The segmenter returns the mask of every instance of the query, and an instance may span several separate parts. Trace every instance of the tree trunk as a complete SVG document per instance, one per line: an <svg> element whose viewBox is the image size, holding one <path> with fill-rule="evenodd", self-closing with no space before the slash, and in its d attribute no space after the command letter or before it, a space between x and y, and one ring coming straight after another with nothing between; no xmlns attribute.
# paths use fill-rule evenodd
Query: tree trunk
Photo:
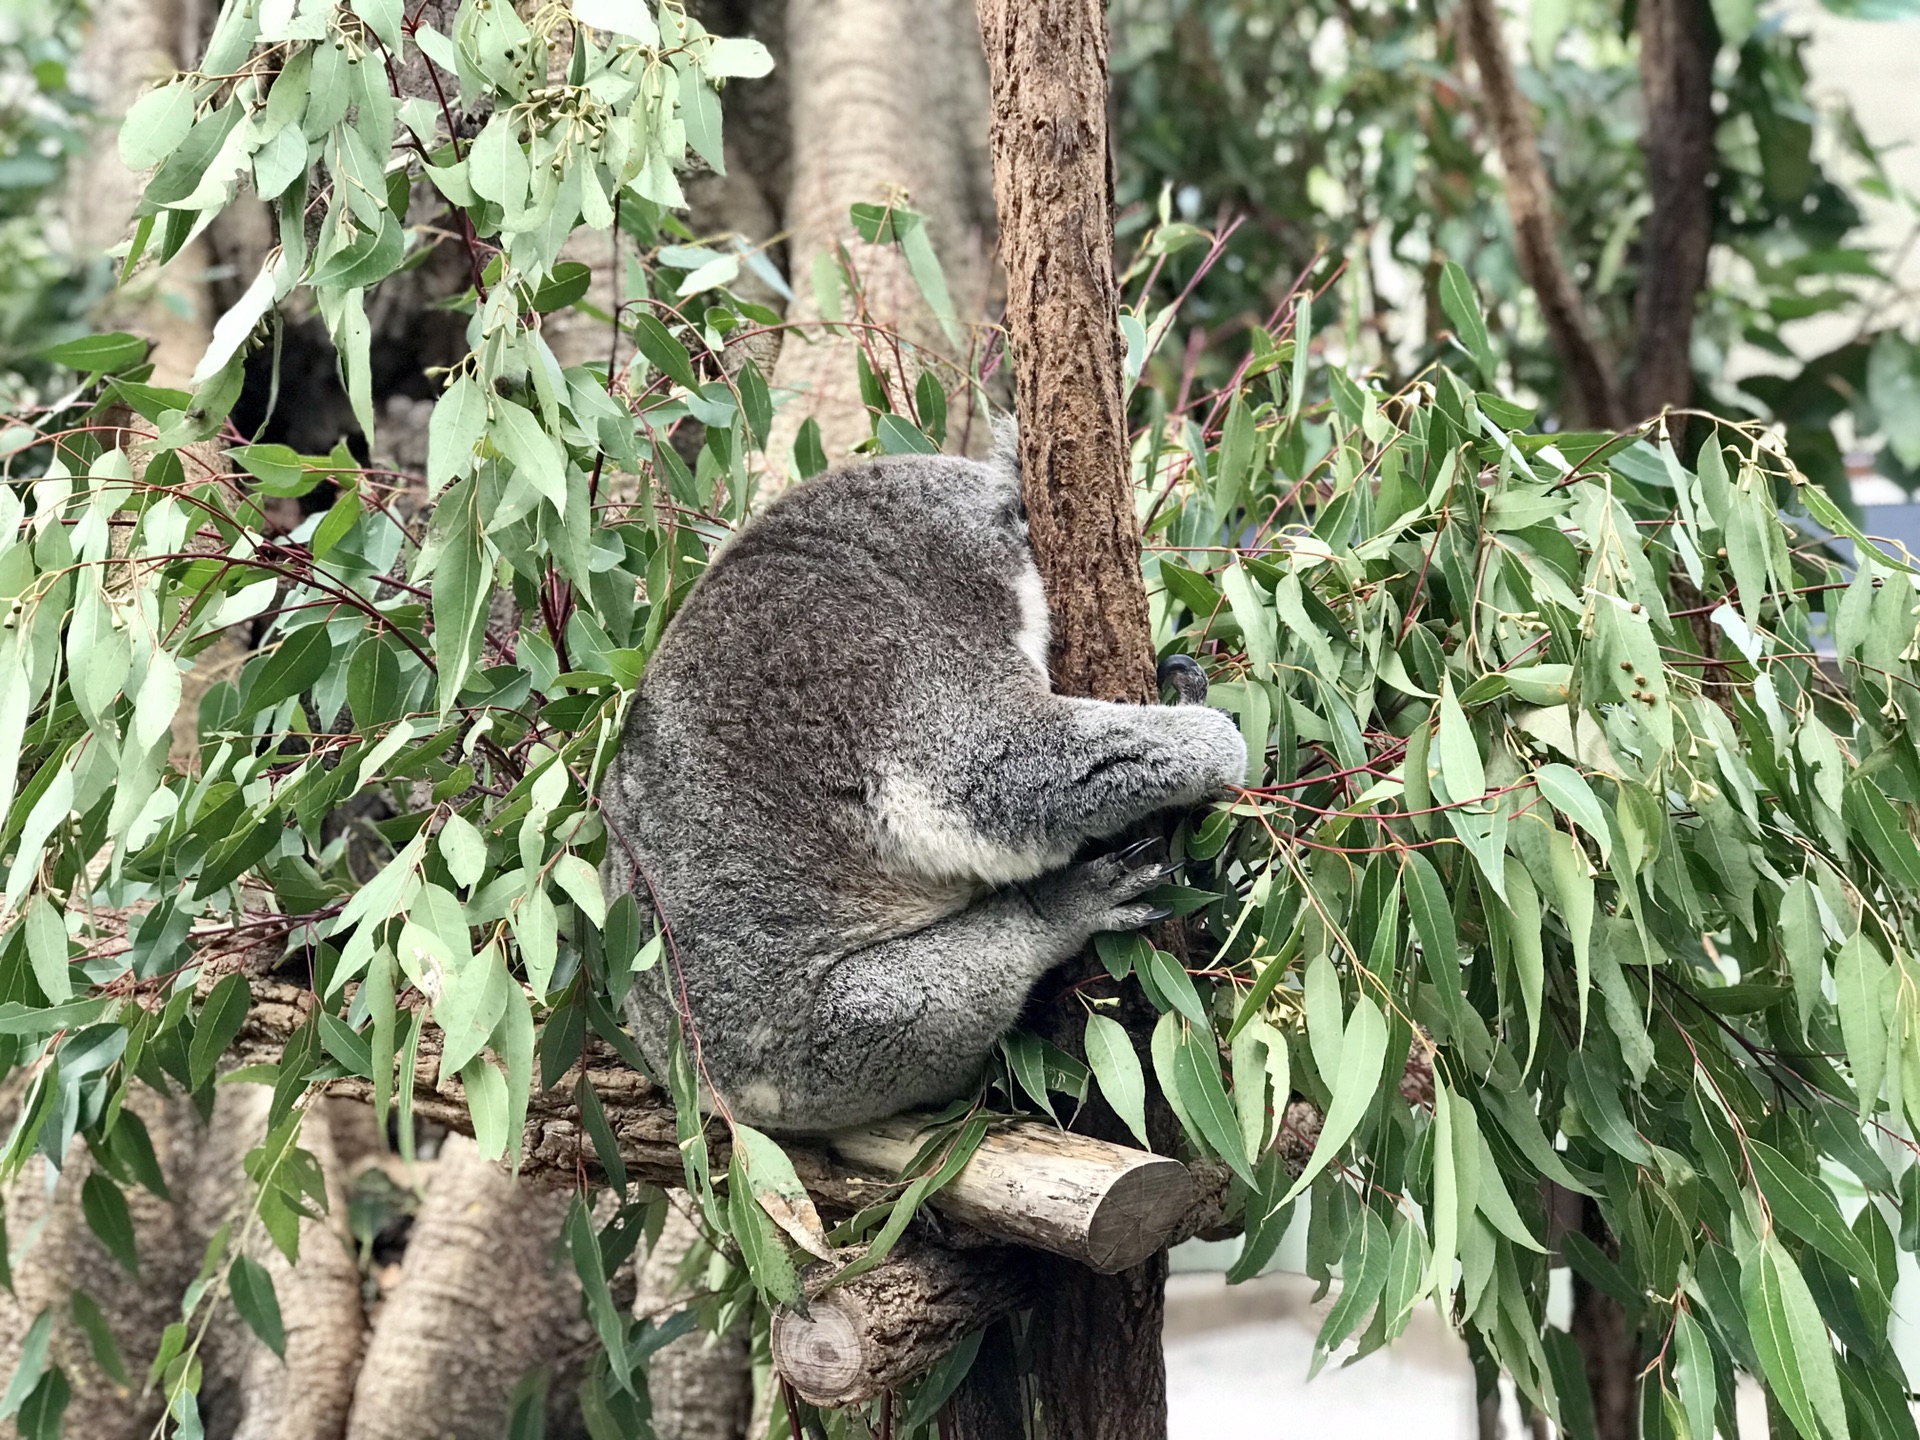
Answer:
<svg viewBox="0 0 1920 1440"><path fill-rule="evenodd" d="M1112 242L1107 110L1108 38L1102 0L979 0L979 17L991 81L994 184L1008 281L1007 325L1022 423L1021 458L1030 529L1053 620L1052 674L1061 692L1137 702L1152 698L1154 658L1130 476ZM1101 1276L1070 1261L1041 1258L1040 1300L1034 1314L1035 1385L1043 1433L1057 1440L1139 1440L1166 1432L1165 1374L1161 1338L1166 1262L1159 1253L1131 1271Z"/></svg>
<svg viewBox="0 0 1920 1440"><path fill-rule="evenodd" d="M361 1360L365 1329L359 1270L353 1253L343 1172L333 1140L333 1125L341 1110L358 1110L348 1103L319 1099L311 1106L301 1128L301 1145L314 1155L327 1179L328 1216L301 1221L299 1261L295 1266L261 1236L248 1251L270 1274L282 1314L287 1347L284 1362L251 1332L229 1306L216 1313L203 1358L206 1376L199 1403L207 1433L228 1440L338 1440L343 1434ZM195 1235L210 1235L250 1192L241 1167L246 1153L264 1137L272 1092L259 1085L221 1086L214 1120L190 1181L189 1201Z"/></svg>
<svg viewBox="0 0 1920 1440"><path fill-rule="evenodd" d="M67 207L76 253L100 253L127 239L143 182L120 162L116 140L120 117L147 88L182 68L181 43L197 43L197 35L188 35L191 5L178 0L101 0L91 7L91 21L77 63L78 87L95 102L99 122L91 148L74 158L66 185ZM104 328L123 328L153 342L154 385L184 387L210 340L212 301L204 278L210 254L198 240L158 270L149 262L126 288L113 290L93 317Z"/></svg>
<svg viewBox="0 0 1920 1440"><path fill-rule="evenodd" d="M827 337L818 326L824 315L813 282L815 260L847 248L861 293L862 314L845 314L936 351L949 350L897 247L861 243L848 218L853 204L899 201L923 214L963 324L984 310L987 249L993 221L984 148L986 89L966 0L787 0L787 33L791 175L784 215L794 296L773 383L802 397L776 417L769 453L768 490L781 484L798 426L810 415L819 425L826 457L837 462L871 432L857 382L855 336ZM901 412L918 372L884 333L864 331L869 356ZM956 392L949 432L956 440L967 427L968 393Z"/></svg>
<svg viewBox="0 0 1920 1440"><path fill-rule="evenodd" d="M1116 286L1112 268L1111 183L1107 134L1107 34L1102 0L1055 0L1031 7L1008 0L979 0L979 15L992 83L991 131L995 188L1008 286L1006 318L1022 426L1023 483L1033 546L1046 586L1053 623L1052 672L1062 693L1136 702L1151 699L1154 659L1129 471Z"/></svg>
<svg viewBox="0 0 1920 1440"><path fill-rule="evenodd" d="M1592 1399L1596 1440L1636 1440L1638 1433L1637 1375L1640 1367L1636 1339L1628 1327L1621 1303L1575 1274L1570 1333L1581 1354ZM1586 1237L1611 1254L1617 1255L1617 1246L1592 1198L1581 1198L1581 1228Z"/></svg>
<svg viewBox="0 0 1920 1440"><path fill-rule="evenodd" d="M511 1393L523 1374L575 1344L592 1343L580 1317L577 1285L552 1254L568 1197L516 1180L463 1137L449 1136L409 1240L401 1279L376 1320L353 1399L346 1440L495 1440L505 1431Z"/></svg>
<svg viewBox="0 0 1920 1440"><path fill-rule="evenodd" d="M744 1321L723 1337L699 1330L675 1340L654 1353L648 1361L648 1385L654 1429L659 1440L745 1440L753 1399L750 1334ZM674 1192L661 1235L640 1265L633 1312L637 1318L664 1319L698 1286L678 1273L700 1236L684 1208L694 1203L682 1192Z"/></svg>
<svg viewBox="0 0 1920 1440"><path fill-rule="evenodd" d="M1622 422L1622 405L1610 364L1594 337L1582 299L1559 250L1549 182L1542 160L1528 102L1522 93L1502 36L1497 0L1463 0L1460 14L1462 39L1480 76L1483 104L1500 152L1519 268L1534 292L1555 349L1567 374L1569 420L1612 428Z"/></svg>
<svg viewBox="0 0 1920 1440"><path fill-rule="evenodd" d="M1715 164L1712 68L1719 43L1706 0L1639 0L1639 62L1646 107L1645 149L1652 208L1641 235L1641 279L1636 299L1637 341L1631 387L1632 412L1637 419L1692 403L1690 344L1697 295L1704 283L1713 227L1711 180Z"/></svg>

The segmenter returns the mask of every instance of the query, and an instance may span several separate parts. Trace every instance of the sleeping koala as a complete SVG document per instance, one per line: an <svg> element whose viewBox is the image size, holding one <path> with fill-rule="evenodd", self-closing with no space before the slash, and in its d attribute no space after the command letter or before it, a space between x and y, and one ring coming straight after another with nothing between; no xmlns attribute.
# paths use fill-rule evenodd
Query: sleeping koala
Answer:
<svg viewBox="0 0 1920 1440"><path fill-rule="evenodd" d="M1140 898L1168 873L1131 850L1070 864L1085 842L1114 836L1153 811L1192 804L1244 779L1248 752L1233 720L1199 704L1140 706L1058 696L1049 689L1047 603L1027 539L1017 465L1004 451L990 463L921 455L876 459L831 471L786 492L724 544L667 629L637 691L599 799L610 831L603 877L609 896L628 890L666 921L672 942L662 963L637 978L628 1011L642 1053L663 1074L676 1007L687 1006L705 1075L737 1119L776 1132L820 1132L951 1099L970 1088L1040 977L1102 931L1135 928L1161 915ZM1199 699L1205 679L1186 661L1183 694Z"/></svg>

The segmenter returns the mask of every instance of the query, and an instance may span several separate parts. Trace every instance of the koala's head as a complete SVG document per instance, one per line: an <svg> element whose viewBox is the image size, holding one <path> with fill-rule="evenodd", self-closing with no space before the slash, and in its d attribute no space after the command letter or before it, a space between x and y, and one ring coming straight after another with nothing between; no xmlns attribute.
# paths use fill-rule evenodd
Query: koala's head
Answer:
<svg viewBox="0 0 1920 1440"><path fill-rule="evenodd" d="M907 455L882 457L836 469L801 484L782 496L735 543L747 543L756 530L764 540L805 535L854 544L896 573L914 576L943 589L971 590L983 582L996 587L1020 587L1035 572L1018 469L997 455L987 463L949 456Z"/></svg>

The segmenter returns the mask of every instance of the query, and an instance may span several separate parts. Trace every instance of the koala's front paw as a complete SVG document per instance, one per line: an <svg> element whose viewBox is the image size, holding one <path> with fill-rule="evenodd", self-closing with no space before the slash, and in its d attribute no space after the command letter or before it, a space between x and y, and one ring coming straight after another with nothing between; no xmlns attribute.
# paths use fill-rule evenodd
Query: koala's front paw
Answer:
<svg viewBox="0 0 1920 1440"><path fill-rule="evenodd" d="M1170 912L1139 899L1179 869L1151 852L1158 849L1156 841L1145 841L1126 850L1105 855L1059 873L1056 900L1079 920L1087 933L1135 929L1165 917Z"/></svg>
<svg viewBox="0 0 1920 1440"><path fill-rule="evenodd" d="M1248 750L1236 720L1225 711L1199 706L1174 708L1188 747L1194 774L1193 800L1203 799L1247 782Z"/></svg>

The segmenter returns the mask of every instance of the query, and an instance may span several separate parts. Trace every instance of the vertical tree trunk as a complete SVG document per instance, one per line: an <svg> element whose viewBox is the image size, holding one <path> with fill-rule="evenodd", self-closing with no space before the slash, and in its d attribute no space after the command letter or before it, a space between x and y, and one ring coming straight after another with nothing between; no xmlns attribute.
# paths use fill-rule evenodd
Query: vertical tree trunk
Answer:
<svg viewBox="0 0 1920 1440"><path fill-rule="evenodd" d="M986 249L993 221L980 142L986 86L973 47L967 0L788 0L786 11L791 169L784 216L794 297L772 383L802 397L775 416L766 489L778 488L799 426L809 416L819 423L826 457L836 462L871 432L858 385L854 336L827 337L813 280L815 260L844 245L858 275L866 322L940 352L949 349L897 246L863 244L848 216L852 205L901 199L924 214L961 323L975 322L985 297ZM901 412L917 373L910 363L904 376L888 337L869 330L866 348ZM959 391L950 428L957 441L971 397Z"/></svg>
<svg viewBox="0 0 1920 1440"><path fill-rule="evenodd" d="M1622 422L1622 406L1610 363L1596 342L1581 296L1559 250L1549 181L1542 162L1528 102L1520 90L1501 32L1497 0L1464 0L1460 12L1462 40L1480 76L1483 107L1494 132L1504 171L1506 199L1514 231L1516 255L1522 274L1534 292L1555 349L1566 371L1569 392L1566 406L1577 423L1614 426Z"/></svg>
<svg viewBox="0 0 1920 1440"><path fill-rule="evenodd" d="M401 1279L374 1324L355 1390L346 1440L493 1440L505 1432L511 1392L525 1372L592 1341L580 1315L578 1286L552 1250L569 1197L517 1182L499 1165L482 1157L472 1141L456 1135L447 1139L408 1244Z"/></svg>
<svg viewBox="0 0 1920 1440"><path fill-rule="evenodd" d="M1647 417L1669 406L1684 407L1693 399L1690 344L1696 298L1704 283L1713 222L1710 183L1715 163L1712 69L1718 46L1713 21L1705 0L1639 0L1639 62L1646 107L1645 149L1652 209L1642 233L1640 284L1636 299L1637 342L1631 388L1632 414Z"/></svg>
<svg viewBox="0 0 1920 1440"><path fill-rule="evenodd" d="M658 1440L743 1440L754 1433L748 1429L753 1403L750 1324L743 1318L728 1335L714 1335L701 1329L673 1341L654 1353L647 1362L652 1421ZM676 1191L661 1234L645 1257L637 1260L638 1274L633 1310L636 1318L663 1319L687 1299L690 1288L678 1271L699 1240L699 1231L681 1206L695 1203Z"/></svg>
<svg viewBox="0 0 1920 1440"><path fill-rule="evenodd" d="M1129 473L1116 287L1112 268L1111 185L1107 131L1107 35L1103 0L1049 0L1035 4L978 0L992 89L991 135L995 193L1008 285L1006 318L1022 426L1021 456L1032 540L1054 619L1052 674L1062 693L1144 702L1152 696L1153 655Z"/></svg>
<svg viewBox="0 0 1920 1440"><path fill-rule="evenodd" d="M1140 702L1152 698L1153 653L1129 470L1112 240L1107 111L1108 41L1103 0L978 0L992 91L991 133L995 194L1009 287L1006 320L1022 425L1021 456L1032 541L1053 614L1053 677L1061 692ZM1067 1262L1048 1263L1034 1317L1035 1384L1042 1432L1054 1440L1143 1440L1166 1433L1165 1373L1161 1339L1165 1262L1163 1254L1123 1275L1101 1276Z"/></svg>

